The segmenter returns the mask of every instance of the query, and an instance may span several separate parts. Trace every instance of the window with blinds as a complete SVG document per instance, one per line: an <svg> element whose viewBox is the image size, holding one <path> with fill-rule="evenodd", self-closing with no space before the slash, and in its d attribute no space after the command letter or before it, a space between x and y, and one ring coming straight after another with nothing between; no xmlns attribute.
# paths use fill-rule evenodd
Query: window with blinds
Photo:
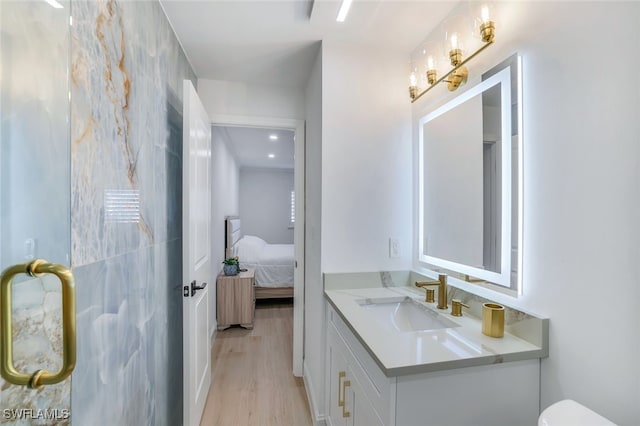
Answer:
<svg viewBox="0 0 640 426"><path fill-rule="evenodd" d="M295 191L292 190L290 194L290 223L292 226L295 222Z"/></svg>

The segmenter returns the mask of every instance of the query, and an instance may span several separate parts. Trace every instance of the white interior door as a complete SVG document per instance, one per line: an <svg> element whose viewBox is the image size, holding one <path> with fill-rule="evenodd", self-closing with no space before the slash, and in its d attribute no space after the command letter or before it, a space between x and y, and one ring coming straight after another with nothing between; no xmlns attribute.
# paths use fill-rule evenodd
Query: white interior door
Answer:
<svg viewBox="0 0 640 426"><path fill-rule="evenodd" d="M209 118L190 80L184 80L183 178L183 325L184 375L184 426L199 425L211 382L210 352L208 324L209 314L209 284L213 284L211 253L210 200L211 188L211 134Z"/></svg>
<svg viewBox="0 0 640 426"><path fill-rule="evenodd" d="M303 375L304 304L304 294L305 288L304 283L305 271L304 266L305 244L305 187L305 125L304 121L298 121L296 126L295 141L295 170L294 168L295 210L294 241L295 255L294 284L293 342L293 374L299 377Z"/></svg>

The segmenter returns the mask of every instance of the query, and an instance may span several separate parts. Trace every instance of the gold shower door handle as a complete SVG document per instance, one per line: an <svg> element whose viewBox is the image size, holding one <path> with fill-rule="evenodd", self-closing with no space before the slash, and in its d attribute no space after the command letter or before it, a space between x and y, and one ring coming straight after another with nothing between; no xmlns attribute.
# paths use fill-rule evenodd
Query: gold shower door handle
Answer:
<svg viewBox="0 0 640 426"><path fill-rule="evenodd" d="M76 359L76 323L75 286L73 276L69 269L59 264L53 264L41 259L37 259L28 263L15 265L5 269L0 277L0 341L2 346L0 350L0 375L9 383L26 386L33 389L46 385L56 384L66 379L72 372L75 367ZM61 283L62 291L62 333L63 345L62 366L58 372L52 373L46 370L38 370L30 374L18 372L13 364L12 307L12 290L13 278L19 274L26 274L32 277L40 276L44 274L52 274L57 276Z"/></svg>

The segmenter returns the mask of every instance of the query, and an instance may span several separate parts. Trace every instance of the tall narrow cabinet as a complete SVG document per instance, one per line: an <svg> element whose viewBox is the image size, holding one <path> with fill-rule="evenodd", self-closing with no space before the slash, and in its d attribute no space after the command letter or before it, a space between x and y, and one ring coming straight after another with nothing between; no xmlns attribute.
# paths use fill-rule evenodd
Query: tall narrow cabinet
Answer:
<svg viewBox="0 0 640 426"><path fill-rule="evenodd" d="M232 325L238 324L243 327L249 329L253 329L255 303L254 280L254 268L248 268L248 270L233 276L227 276L222 273L217 277L217 326L218 330L223 330Z"/></svg>

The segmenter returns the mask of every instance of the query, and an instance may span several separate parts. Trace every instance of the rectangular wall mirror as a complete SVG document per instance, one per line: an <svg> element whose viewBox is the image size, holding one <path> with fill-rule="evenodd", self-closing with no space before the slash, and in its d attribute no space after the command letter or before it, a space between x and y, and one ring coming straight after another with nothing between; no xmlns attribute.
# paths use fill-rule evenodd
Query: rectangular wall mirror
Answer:
<svg viewBox="0 0 640 426"><path fill-rule="evenodd" d="M486 282L520 292L521 258L520 254L521 228L522 163L520 90L520 57L514 55L485 74L483 81L420 119L418 133L419 168L418 185L418 254L420 265L471 282Z"/></svg>

